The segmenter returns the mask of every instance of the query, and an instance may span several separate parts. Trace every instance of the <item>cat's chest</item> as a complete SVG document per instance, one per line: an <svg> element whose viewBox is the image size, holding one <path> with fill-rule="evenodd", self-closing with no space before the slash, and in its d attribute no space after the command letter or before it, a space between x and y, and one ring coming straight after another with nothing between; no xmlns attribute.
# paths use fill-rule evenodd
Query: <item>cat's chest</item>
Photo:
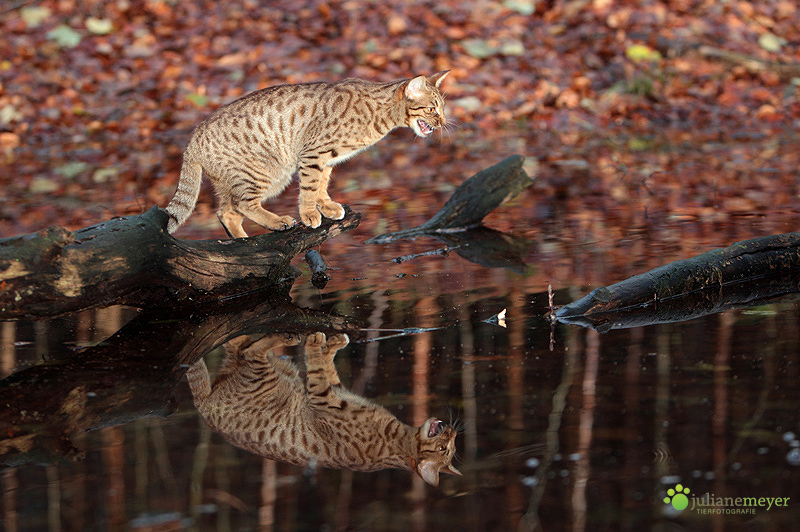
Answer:
<svg viewBox="0 0 800 532"><path fill-rule="evenodd" d="M336 165L347 160L370 147L375 142L369 142L371 143L360 146L356 145L350 146L346 146L342 148L338 151L338 155L330 160L326 165L331 167Z"/></svg>

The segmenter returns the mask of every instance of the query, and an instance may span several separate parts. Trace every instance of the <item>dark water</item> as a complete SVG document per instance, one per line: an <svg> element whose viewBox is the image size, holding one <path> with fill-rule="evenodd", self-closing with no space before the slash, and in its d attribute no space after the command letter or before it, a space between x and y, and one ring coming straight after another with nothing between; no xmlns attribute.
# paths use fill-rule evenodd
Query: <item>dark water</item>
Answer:
<svg viewBox="0 0 800 532"><path fill-rule="evenodd" d="M52 446L35 461L2 471L4 530L498 530L778 530L797 523L800 498L800 363L800 314L796 302L788 301L718 314L691 321L598 333L590 329L547 322L548 296L533 276L475 266L453 254L394 265L365 262L364 275L338 272L324 292L312 289L305 274L295 283L289 304L347 318L361 329L351 329L351 344L337 355L336 365L345 385L384 406L407 423L417 425L432 415L459 426L457 466L464 476L443 476L438 488L429 487L411 472L396 470L368 473L319 469L314 471L264 460L230 445L203 425L175 361L182 356L180 342L203 351L212 374L223 357L212 332L238 320L259 320L228 310L223 321L196 313L177 330L156 319L142 326L134 309L111 308L46 322L2 323L3 373L17 372L18 384L12 391L23 406L30 396L29 418L44 419L44 399L64 384L57 379L86 379L83 396L56 403L46 421L93 428ZM114 352L136 345L151 347L140 366L125 366ZM92 346L100 357L91 368L69 365L81 346ZM558 306L584 295L591 286L557 289L554 301ZM100 413L82 408L96 398L106 398L126 410ZM671 488L687 497L688 508L680 511L663 501ZM26 374L46 363L63 369L57 374ZM276 324L265 317L262 333ZM491 319L505 309L505 322ZM301 359L294 347L285 353Z"/></svg>

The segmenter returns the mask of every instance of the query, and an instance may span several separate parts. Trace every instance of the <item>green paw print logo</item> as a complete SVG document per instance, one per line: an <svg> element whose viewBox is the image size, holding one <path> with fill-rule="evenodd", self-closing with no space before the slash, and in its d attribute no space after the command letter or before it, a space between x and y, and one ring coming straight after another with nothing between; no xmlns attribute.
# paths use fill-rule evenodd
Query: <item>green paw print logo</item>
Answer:
<svg viewBox="0 0 800 532"><path fill-rule="evenodd" d="M667 492L668 496L664 498L664 503L671 504L674 509L681 511L687 507L689 502L687 495L690 491L688 487L685 487L678 483L673 490L671 487Z"/></svg>

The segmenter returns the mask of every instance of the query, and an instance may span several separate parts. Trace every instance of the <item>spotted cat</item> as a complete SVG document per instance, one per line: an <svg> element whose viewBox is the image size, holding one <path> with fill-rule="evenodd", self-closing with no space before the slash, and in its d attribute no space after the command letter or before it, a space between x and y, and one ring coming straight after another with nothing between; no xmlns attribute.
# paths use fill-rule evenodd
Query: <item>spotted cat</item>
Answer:
<svg viewBox="0 0 800 532"><path fill-rule="evenodd" d="M245 217L270 230L284 230L294 225L296 220L289 216L279 216L265 209L261 202L279 195L290 183L295 172L299 175L299 216L304 225L315 228L321 224L322 216L332 219L343 219L345 209L329 197L328 188L333 166L351 157L380 140L396 127L411 127L419 137L427 137L446 124L444 100L439 88L449 71L443 71L432 75L381 83L350 78L334 83L323 82L275 86L251 93L218 109L196 128L185 151L176 193L165 209L169 215L168 230L172 234L188 218L195 206L199 194L202 174L212 182L219 202L217 216L230 237L247 237L241 223Z"/></svg>
<svg viewBox="0 0 800 532"><path fill-rule="evenodd" d="M275 356L272 350L279 345L296 345L299 341L295 335L271 335L254 342L247 337L241 337L227 344L225 361L212 387L205 362L201 359L188 369L187 378L197 407L208 425L232 444L262 456L302 466L317 466L367 471L394 468L413 470L430 485L438 485L440 472L461 475L451 463L455 452L456 429L435 418L427 419L421 427L415 428L405 424L384 408L345 389L333 364L335 353L348 344L348 336L341 334L328 338L322 333L314 333L305 338L304 349L307 375L304 383L297 367L289 360Z"/></svg>

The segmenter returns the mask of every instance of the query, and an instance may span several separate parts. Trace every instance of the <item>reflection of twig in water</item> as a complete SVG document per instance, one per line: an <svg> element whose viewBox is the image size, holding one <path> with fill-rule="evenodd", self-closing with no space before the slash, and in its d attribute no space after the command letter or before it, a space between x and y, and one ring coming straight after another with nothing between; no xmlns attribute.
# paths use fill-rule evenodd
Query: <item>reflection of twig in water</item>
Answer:
<svg viewBox="0 0 800 532"><path fill-rule="evenodd" d="M573 530L585 530L587 515L587 498L586 489L590 472L590 452L593 435L593 421L597 402L596 393L596 385L600 351L599 333L592 330L587 335L584 374L582 386L583 396L583 403L580 410L578 453L580 457L577 461L575 467L575 479L572 497L573 525Z"/></svg>
<svg viewBox="0 0 800 532"><path fill-rule="evenodd" d="M462 356L461 370L462 374L461 382L462 402L464 413L464 446L466 459L470 462L474 462L477 456L478 448L478 433L477 424L478 414L476 368L474 361L474 349L475 339L469 312L465 306L461 306L459 310L460 330L460 340ZM469 479L472 489L476 488L475 476L471 474Z"/></svg>
<svg viewBox="0 0 800 532"><path fill-rule="evenodd" d="M367 384L371 382L377 372L378 364L378 346L374 342L378 337L378 333L382 330L380 326L384 312L389 308L389 299L384 291L375 291L372 295L374 302L373 310L369 318L368 322L371 327L359 329L365 331L369 331L367 335L370 344L366 348L363 369L358 377L354 377L350 389L353 392L360 395L364 395ZM353 343L359 343L354 340Z"/></svg>
<svg viewBox="0 0 800 532"><path fill-rule="evenodd" d="M399 337L408 336L445 329L447 327L432 327L428 328L420 327L408 327L410 328L394 329L379 329L381 328L373 329L366 328L359 330L364 331L393 332L397 333L385 336L375 337L357 340L353 340L352 343L369 343Z"/></svg>
<svg viewBox="0 0 800 532"><path fill-rule="evenodd" d="M768 344L763 360L764 374L764 383L758 397L755 410L753 414L740 431L728 454L727 463L732 465L736 460L737 456L747 438L751 436L756 426L760 423L767 408L767 403L769 396L774 384L774 365L775 349L777 333L773 316L769 321L768 333L774 340Z"/></svg>
<svg viewBox="0 0 800 532"><path fill-rule="evenodd" d="M202 499L203 499L203 485L202 480L208 465L209 449L209 444L211 436L211 431L206 424L200 421L199 426L199 432L200 436L199 441L194 451L194 458L192 463L191 476L190 505L192 518L195 522L199 522Z"/></svg>
<svg viewBox="0 0 800 532"><path fill-rule="evenodd" d="M559 432L569 390L578 366L576 358L579 350L577 346L569 345L565 352L562 379L553 396L553 408L548 419L548 427L546 433L546 450L536 475L536 484L532 492L528 510L522 517L517 529L522 532L541 530L541 524L539 520L538 512L544 493L548 473L554 457L559 449ZM573 344L576 337L575 333L570 330L569 334Z"/></svg>
<svg viewBox="0 0 800 532"><path fill-rule="evenodd" d="M555 315L554 298L554 293L551 284L548 284L548 298L549 312L547 318L550 324L550 336L549 349L551 352L554 351L555 343L555 337L554 333L555 329L555 324L557 323L557 319Z"/></svg>
<svg viewBox="0 0 800 532"><path fill-rule="evenodd" d="M393 259L392 258L392 262L399 263L405 262L413 259L425 256L447 256L452 251L458 249L462 247L461 245L457 245L452 247L448 246L441 248L436 249L414 254L400 256Z"/></svg>
<svg viewBox="0 0 800 532"><path fill-rule="evenodd" d="M656 456L669 457L665 460L660 458L654 462L657 476L662 478L668 475L674 466L668 441L668 424L670 396L670 370L671 360L670 337L672 329L667 325L658 327L657 335L656 374L657 378L655 392L654 415L654 452Z"/></svg>

